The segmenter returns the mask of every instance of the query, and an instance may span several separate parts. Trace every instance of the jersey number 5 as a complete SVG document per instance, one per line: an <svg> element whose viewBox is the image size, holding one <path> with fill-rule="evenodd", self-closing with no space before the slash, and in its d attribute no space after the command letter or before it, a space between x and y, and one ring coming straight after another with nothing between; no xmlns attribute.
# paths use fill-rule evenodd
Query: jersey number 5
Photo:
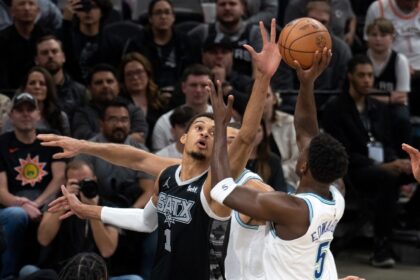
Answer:
<svg viewBox="0 0 420 280"><path fill-rule="evenodd" d="M323 273L324 264L327 251L329 247L329 241L328 241L321 243L318 248L317 256L315 266L315 274L314 272L315 279L320 279Z"/></svg>

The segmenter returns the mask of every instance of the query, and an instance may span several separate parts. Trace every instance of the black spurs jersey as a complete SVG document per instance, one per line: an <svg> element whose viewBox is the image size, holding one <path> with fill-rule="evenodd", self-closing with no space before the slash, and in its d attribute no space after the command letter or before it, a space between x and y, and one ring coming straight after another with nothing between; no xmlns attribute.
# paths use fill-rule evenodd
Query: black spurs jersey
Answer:
<svg viewBox="0 0 420 280"><path fill-rule="evenodd" d="M158 219L158 242L152 278L161 280L163 279L204 280L209 279L209 233L210 219L203 208L200 197L203 184L207 177L207 171L196 177L186 181L181 181L179 177L181 166L177 165L168 168L162 173L159 179L159 196L157 205Z"/></svg>

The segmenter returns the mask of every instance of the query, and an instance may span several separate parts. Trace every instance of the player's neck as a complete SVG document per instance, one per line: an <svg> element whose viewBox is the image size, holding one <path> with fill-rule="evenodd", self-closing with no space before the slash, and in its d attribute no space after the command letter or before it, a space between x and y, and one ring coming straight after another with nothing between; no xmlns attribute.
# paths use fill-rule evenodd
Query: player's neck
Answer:
<svg viewBox="0 0 420 280"><path fill-rule="evenodd" d="M320 183L310 178L304 178L303 176L300 183L296 193L314 193L326 199L330 200L331 196L328 185L324 183Z"/></svg>
<svg viewBox="0 0 420 280"><path fill-rule="evenodd" d="M183 181L188 180L197 176L203 173L209 168L210 164L208 160L197 160L191 157L192 156L186 156L184 153L181 164L180 179Z"/></svg>

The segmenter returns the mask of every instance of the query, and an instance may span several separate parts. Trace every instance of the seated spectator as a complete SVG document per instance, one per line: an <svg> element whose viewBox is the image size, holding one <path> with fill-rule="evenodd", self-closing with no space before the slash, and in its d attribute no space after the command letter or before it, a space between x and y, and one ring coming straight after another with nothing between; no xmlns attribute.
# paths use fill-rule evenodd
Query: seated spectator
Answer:
<svg viewBox="0 0 420 280"><path fill-rule="evenodd" d="M149 129L149 131L153 131L154 125L160 116L167 111L166 108L169 101L160 94L159 89L153 79L152 67L148 59L139 53L129 53L123 57L120 67L120 75L124 90L122 96L128 99L133 104L142 110L146 117ZM151 147L151 132L146 141L146 146Z"/></svg>
<svg viewBox="0 0 420 280"><path fill-rule="evenodd" d="M69 0L63 11L63 24L60 33L60 38L63 43L65 52L67 59L67 68L72 77L81 83L85 83L88 75L93 66L99 62L99 46L101 34L105 21L112 11L112 3L108 0L101 0L83 1L90 4L83 5L80 0L73 1Z"/></svg>
<svg viewBox="0 0 420 280"><path fill-rule="evenodd" d="M109 205L116 207L126 207L143 208L152 196L154 184L154 178L142 172L115 165L96 157L85 155L81 155L75 158L85 161L93 166L96 175L98 179L99 189L99 194L103 201ZM154 253L156 245L156 235L154 234L127 232L123 231L120 237L121 245L110 263L121 268L130 267L136 272L146 277L151 273ZM104 112L101 118L101 132L89 140L100 143L116 143L129 145L139 149L148 150L145 146L132 139L129 135L130 127L130 121L126 102L110 101L104 108ZM125 274L128 270L121 269Z"/></svg>
<svg viewBox="0 0 420 280"><path fill-rule="evenodd" d="M418 12L418 8L420 1L412 0L382 0L373 2L369 7L366 14L365 27L365 39L367 39L366 29L376 18L383 17L389 20L393 23L395 30L395 35L392 48L397 52L405 55L409 61L411 78L411 91L409 97L409 103L411 115L420 116L420 40L420 36L418 36L420 29L418 23L420 20L420 13Z"/></svg>
<svg viewBox="0 0 420 280"><path fill-rule="evenodd" d="M187 125L191 119L194 115L193 109L185 105L184 106L180 106L174 109L172 114L170 115L169 119L171 126L172 139L176 141L170 144L157 152L156 151L156 155L165 157L178 158L181 160L184 146L179 140L184 133L185 135L185 129Z"/></svg>
<svg viewBox="0 0 420 280"><path fill-rule="evenodd" d="M349 45L351 46L353 43L356 31L356 26L357 22L350 0L320 0L323 2L330 3L331 7L331 29L332 33L343 40ZM284 24L286 24L295 19L305 16L306 12L305 8L308 3L312 1L320 1L318 0L289 0L285 13Z"/></svg>
<svg viewBox="0 0 420 280"><path fill-rule="evenodd" d="M189 65L199 62L199 50L195 49L191 40L188 36L175 30L174 28L175 16L172 2L168 0L153 0L149 2L148 11L148 26L129 42L126 48L127 52L138 52L145 56L152 63L153 73L153 77L159 88L172 87L176 86L183 72Z"/></svg>
<svg viewBox="0 0 420 280"><path fill-rule="evenodd" d="M70 127L68 118L65 112L61 110L58 104L55 85L51 76L47 70L38 66L34 66L29 72L22 87L23 92L27 92L32 95L37 99L38 104L41 114L41 118L37 125L37 129L46 129L62 135L70 135ZM8 131L12 130L11 122L6 119L4 123L4 131Z"/></svg>
<svg viewBox="0 0 420 280"><path fill-rule="evenodd" d="M25 258L36 252L29 250L34 248L36 243L29 243L30 247L25 246L25 239L33 235L28 232L29 227L36 227L36 222L42 215L40 210L58 190L60 185L64 183L64 177L65 161L53 159L53 155L61 150L54 148L41 146L40 141L36 139L36 124L40 118L40 114L36 99L28 93L22 93L15 96L12 101L12 106L9 117L15 129L0 136L0 202L1 206L0 213L0 224L4 229L6 248L2 255L2 263L1 278L12 277L16 275L20 267L21 258L25 249Z"/></svg>
<svg viewBox="0 0 420 280"><path fill-rule="evenodd" d="M200 25L190 31L189 34L199 45L198 47L202 47L207 40L215 41L216 38L220 39L223 37L227 37L231 42L233 49L233 57L234 61L233 65L233 69L240 73L251 77L253 72L252 66L251 57L247 50L242 46L245 44L249 44L258 52L262 46L262 41L258 26L251 23L248 23L242 19L246 12L244 0L216 0L216 17L217 19L215 23L205 24Z"/></svg>
<svg viewBox="0 0 420 280"><path fill-rule="evenodd" d="M398 193L400 186L414 181L409 160L398 158L394 146L394 135L399 132L392 130L389 119L390 115L387 106L369 95L373 87L374 80L373 67L368 57L357 55L350 61L347 72L349 88L327 104L322 115L322 125L324 129L342 143L345 147L349 156L348 180L359 191L372 203L371 210L374 216L374 250L371 265L378 267L393 267L395 263L390 241L394 222L396 217L396 209Z"/></svg>
<svg viewBox="0 0 420 280"><path fill-rule="evenodd" d="M214 80L219 80L222 84L224 89L224 93L227 94L232 90L236 90L244 94L252 84L252 79L250 76L242 74L233 69L233 48L229 38L224 37L220 40L213 38L208 38L204 44L202 50L202 64L207 67L212 71Z"/></svg>
<svg viewBox="0 0 420 280"><path fill-rule="evenodd" d="M246 14L246 23L257 24L262 20L266 27L270 27L271 19L273 18L277 18L277 16L279 1L277 0L246 0L247 13Z"/></svg>
<svg viewBox="0 0 420 280"><path fill-rule="evenodd" d="M100 130L100 117L103 112L103 108L106 103L118 97L120 90L115 69L109 65L101 64L95 66L91 71L88 77L88 89L92 98L86 106L79 109L75 112L72 125L72 133L75 138L82 139L89 139L96 135ZM143 113L141 109L132 104L128 105L129 110L130 122L132 125L130 132L131 137L137 141L137 142L144 143L148 132L148 127Z"/></svg>
<svg viewBox="0 0 420 280"><path fill-rule="evenodd" d="M293 116L277 109L281 102L281 98L277 94L273 93L271 85L268 90L263 116L269 140L268 139L271 151L281 157L282 169L287 185L296 188L299 179L295 171L298 158L298 147L297 147Z"/></svg>
<svg viewBox="0 0 420 280"><path fill-rule="evenodd" d="M60 216L64 214L64 211L55 213L45 212L38 228L37 238L39 242L45 249L47 253L41 267L54 269L58 273L66 267L68 260L79 253L86 252L98 253L104 258L109 259L114 253L118 247L119 235L118 229L113 226L106 225L100 221L92 220L81 220L74 216L64 220L60 220ZM101 187L93 167L89 164L81 160L72 160L66 168L66 187L69 192L74 194L79 197L82 202L91 205L103 205L103 198L99 191ZM112 265L109 268L110 279L121 277L132 280L141 280L142 278L137 275L114 275Z"/></svg>
<svg viewBox="0 0 420 280"><path fill-rule="evenodd" d="M210 70L206 67L199 64L191 66L184 71L181 81L182 81L181 89L185 97L185 105L191 107L196 114L207 112L212 112L212 108L210 104L208 104L209 99L209 95L205 88L212 75ZM174 110L171 110L160 117L156 123L153 131L152 142L152 147L153 151L157 151L176 141L171 134L171 125L169 119Z"/></svg>
<svg viewBox="0 0 420 280"><path fill-rule="evenodd" d="M71 124L75 110L85 105L87 101L87 95L85 87L71 78L69 74L63 69L64 64L66 60L62 46L62 42L52 35L47 35L39 39L36 44L36 48L35 63L47 69L52 76L53 77L57 92L58 103L67 115Z"/></svg>
<svg viewBox="0 0 420 280"><path fill-rule="evenodd" d="M0 88L7 89L17 89L21 84L24 77L33 65L33 55L35 47L35 42L41 37L47 33L40 25L36 23L36 18L39 13L39 8L36 0L11 0L10 12L14 23L0 32Z"/></svg>
<svg viewBox="0 0 420 280"><path fill-rule="evenodd" d="M255 139L253 144L253 148L251 154L247 163L246 168L256 173L261 176L262 180L272 187L278 191L287 192L286 182L283 173L281 162L281 158L277 155L272 152L270 148L268 135L265 123L262 121L259 128Z"/></svg>
<svg viewBox="0 0 420 280"><path fill-rule="evenodd" d="M36 0L39 7L40 11L37 17L36 22L41 26L46 29L51 30L56 30L60 28L62 23L62 19L63 17L61 12L57 6L50 0ZM11 2L6 0L0 2L0 30L1 30L8 26L12 25L11 16L7 4Z"/></svg>
<svg viewBox="0 0 420 280"><path fill-rule="evenodd" d="M401 143L411 143L411 131L410 114L408 106L408 99L407 95L410 90L410 74L409 63L405 55L392 50L392 45L395 35L395 30L392 22L384 18L376 18L367 28L367 39L368 47L367 54L371 61L373 66L375 79L374 88L387 92L391 96L376 96L378 100L390 105L391 113L392 114L391 123L394 131L400 131L395 135L396 139L394 149L401 156L405 156L405 152L400 149Z"/></svg>

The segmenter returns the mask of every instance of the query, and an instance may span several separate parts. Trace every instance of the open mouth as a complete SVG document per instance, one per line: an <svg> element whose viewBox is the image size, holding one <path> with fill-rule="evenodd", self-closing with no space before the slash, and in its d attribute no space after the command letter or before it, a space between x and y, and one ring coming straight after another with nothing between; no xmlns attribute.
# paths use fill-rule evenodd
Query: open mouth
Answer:
<svg viewBox="0 0 420 280"><path fill-rule="evenodd" d="M199 140L197 143L197 147L201 149L205 149L207 146L207 142L204 140Z"/></svg>

